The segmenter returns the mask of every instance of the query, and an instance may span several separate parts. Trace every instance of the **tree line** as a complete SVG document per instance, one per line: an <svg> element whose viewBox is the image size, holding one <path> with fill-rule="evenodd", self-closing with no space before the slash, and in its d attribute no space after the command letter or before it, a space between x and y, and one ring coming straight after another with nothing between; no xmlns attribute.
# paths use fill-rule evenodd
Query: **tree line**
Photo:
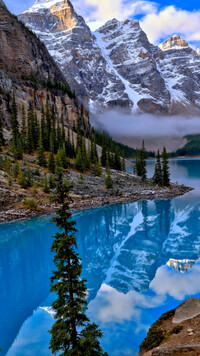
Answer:
<svg viewBox="0 0 200 356"><path fill-rule="evenodd" d="M164 147L161 155L159 149L156 156L156 161L153 178L153 183L159 186L170 186L170 175L169 168L168 155L165 147ZM141 177L143 182L147 179L146 160L146 152L144 142L143 140L142 148L136 152L136 160L134 168L134 173Z"/></svg>
<svg viewBox="0 0 200 356"><path fill-rule="evenodd" d="M32 102L29 103L28 111L26 112L24 106L22 108L22 121L20 126L18 118L18 108L16 102L14 92L10 108L11 120L11 131L12 135L11 144L14 157L17 160L21 160L24 153L32 154L33 152L37 152L37 162L39 166L48 167L51 173L55 173L57 167L68 168L70 164L70 159L74 159L74 166L78 171L82 173L90 170L99 177L102 173L101 166L121 171L125 169L125 157L121 158L119 148L112 145L112 140L108 139L103 132L102 154L98 153L96 138L96 132L91 128L84 131L84 127L81 117L73 131L65 128L63 120L61 122L56 116L55 109L49 106L48 101L41 111L41 119L39 121ZM4 145L5 141L3 135L3 118L0 113L0 147ZM45 152L49 153L47 156Z"/></svg>

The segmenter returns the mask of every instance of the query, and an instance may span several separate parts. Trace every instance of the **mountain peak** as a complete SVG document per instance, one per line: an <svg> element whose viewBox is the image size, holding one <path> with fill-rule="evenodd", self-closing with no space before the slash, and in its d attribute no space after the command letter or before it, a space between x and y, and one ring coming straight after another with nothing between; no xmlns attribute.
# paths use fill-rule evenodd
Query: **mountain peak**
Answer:
<svg viewBox="0 0 200 356"><path fill-rule="evenodd" d="M72 5L69 0L36 0L36 1L33 6L26 11L25 12L25 13L30 12L37 12L41 10L50 9L50 8L55 6L58 7L65 6L65 8L72 8Z"/></svg>
<svg viewBox="0 0 200 356"><path fill-rule="evenodd" d="M169 38L165 41L162 43L161 43L159 47L164 51L172 49L177 49L188 48L189 46L187 42L178 35L174 34L173 36Z"/></svg>

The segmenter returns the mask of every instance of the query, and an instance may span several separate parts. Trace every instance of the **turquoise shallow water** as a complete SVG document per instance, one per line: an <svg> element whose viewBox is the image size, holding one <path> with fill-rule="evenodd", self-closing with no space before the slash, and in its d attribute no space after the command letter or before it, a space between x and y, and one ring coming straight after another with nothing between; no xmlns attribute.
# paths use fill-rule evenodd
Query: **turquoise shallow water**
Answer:
<svg viewBox="0 0 200 356"><path fill-rule="evenodd" d="M89 295L88 315L91 319L99 324L104 334L102 341L102 346L111 356L118 355L137 355L139 346L151 324L164 312L175 307L182 301L190 296L200 296L200 168L200 160L196 159L170 161L172 179L194 187L194 191L172 200L148 201L109 206L73 215L78 229L77 237L79 252L83 262L83 275L87 280ZM54 297L49 291L49 278L53 266L50 248L56 229L55 225L49 223L50 217L42 217L0 225L0 341L1 355L15 356L28 355L52 355L48 349L49 339L48 331L54 320L48 311ZM148 175L152 174L154 162L148 161Z"/></svg>

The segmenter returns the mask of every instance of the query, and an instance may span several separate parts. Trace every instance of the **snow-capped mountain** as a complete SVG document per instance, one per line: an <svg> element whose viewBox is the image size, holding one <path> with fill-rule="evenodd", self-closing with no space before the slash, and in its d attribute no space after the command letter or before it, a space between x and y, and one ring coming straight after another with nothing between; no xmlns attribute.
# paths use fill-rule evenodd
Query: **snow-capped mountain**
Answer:
<svg viewBox="0 0 200 356"><path fill-rule="evenodd" d="M157 114L170 114L184 112L195 112L200 110L200 56L190 46L176 34L158 47L151 44L136 19L120 22L115 19L109 21L93 34L82 17L77 15L70 0L37 0L34 5L19 17L28 27L36 33L45 44L78 97L88 101L91 109L98 107L120 107L135 111L149 112Z"/></svg>

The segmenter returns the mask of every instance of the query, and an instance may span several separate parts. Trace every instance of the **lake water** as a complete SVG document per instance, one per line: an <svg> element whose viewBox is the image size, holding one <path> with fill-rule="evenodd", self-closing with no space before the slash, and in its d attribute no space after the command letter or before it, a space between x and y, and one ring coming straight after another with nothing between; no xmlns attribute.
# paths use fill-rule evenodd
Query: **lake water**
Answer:
<svg viewBox="0 0 200 356"><path fill-rule="evenodd" d="M104 334L101 343L104 349L110 356L137 355L139 346L146 334L149 327L162 313L175 307L182 301L190 296L200 296L200 160L196 159L170 160L172 180L192 186L195 190L183 196L171 200L147 201L114 205L87 211L74 215L79 230L77 237L79 252L83 262L83 277L87 279L87 285L89 293L89 301L88 314L91 320L98 323ZM28 355L35 356L52 355L48 348L49 342L49 336L48 332L54 320L46 308L51 305L54 295L49 293L49 277L53 268L52 257L50 251L53 236L56 231L55 225L49 223L50 217L42 217L0 225L0 341L1 355L14 356L21 356ZM148 161L148 174L152 176L154 161Z"/></svg>

